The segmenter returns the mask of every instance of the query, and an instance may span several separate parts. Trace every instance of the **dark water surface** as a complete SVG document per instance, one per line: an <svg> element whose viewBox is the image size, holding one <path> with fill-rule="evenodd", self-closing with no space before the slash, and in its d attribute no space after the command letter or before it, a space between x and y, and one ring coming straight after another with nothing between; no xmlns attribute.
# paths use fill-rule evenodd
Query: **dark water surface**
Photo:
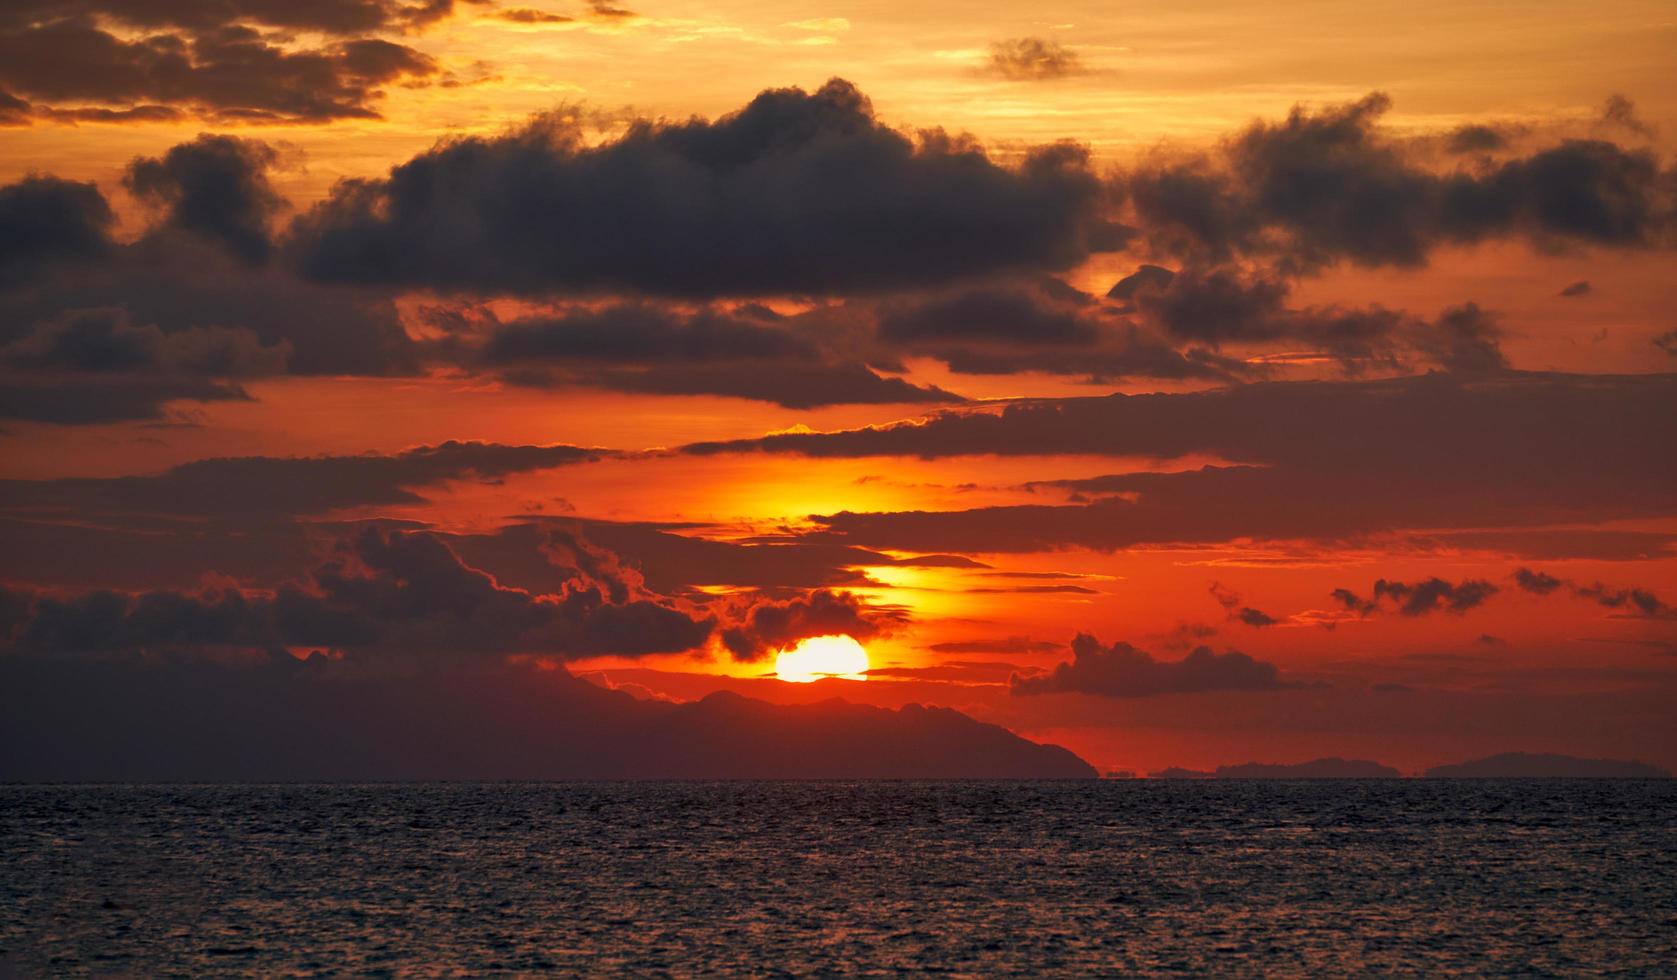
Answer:
<svg viewBox="0 0 1677 980"><path fill-rule="evenodd" d="M1492 972L1677 974L1677 781L1315 782L448 784L346 786L0 787L0 974L104 974L562 971L572 973L946 972L976 974Z"/></svg>

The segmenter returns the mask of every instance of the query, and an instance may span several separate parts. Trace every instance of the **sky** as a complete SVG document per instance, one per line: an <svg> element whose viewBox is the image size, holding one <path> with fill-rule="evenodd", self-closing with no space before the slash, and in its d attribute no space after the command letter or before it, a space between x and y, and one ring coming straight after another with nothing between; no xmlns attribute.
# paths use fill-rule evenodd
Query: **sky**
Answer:
<svg viewBox="0 0 1677 980"><path fill-rule="evenodd" d="M722 690L781 704L938 705L1071 750L1104 772L1366 757L1410 771L1507 750L1677 762L1677 265L1677 17L1668 3L1034 4L420 0L19 0L0 13L0 655L35 669L45 725L119 740L90 687L135 666L208 720L219 689L285 666L346 690L397 690L417 675L505 684L556 671L648 701L693 701ZM851 636L867 653L809 684L780 678L777 657L818 636Z"/></svg>

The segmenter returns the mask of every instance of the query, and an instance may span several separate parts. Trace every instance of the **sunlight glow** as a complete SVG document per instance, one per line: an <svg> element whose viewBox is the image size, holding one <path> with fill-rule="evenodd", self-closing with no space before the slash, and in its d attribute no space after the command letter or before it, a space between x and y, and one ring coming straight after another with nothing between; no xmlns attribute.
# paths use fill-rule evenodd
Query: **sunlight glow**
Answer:
<svg viewBox="0 0 1677 980"><path fill-rule="evenodd" d="M837 677L853 680L866 680L866 672L869 668L869 659L866 651L858 641L847 635L827 635L807 638L777 655L775 666L776 676L783 681L806 683L828 677Z"/></svg>

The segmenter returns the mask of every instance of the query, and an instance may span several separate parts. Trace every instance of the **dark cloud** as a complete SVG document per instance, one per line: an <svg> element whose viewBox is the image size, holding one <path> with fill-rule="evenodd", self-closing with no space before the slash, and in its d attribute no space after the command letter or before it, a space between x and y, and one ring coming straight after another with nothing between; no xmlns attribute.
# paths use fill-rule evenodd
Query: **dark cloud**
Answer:
<svg viewBox="0 0 1677 980"><path fill-rule="evenodd" d="M736 660L758 660L808 637L827 635L848 635L860 641L865 641L892 629L901 622L901 615L891 610L869 607L853 594L826 590L816 590L805 595L783 600L764 597L748 597L736 603L725 619L719 635L722 644Z"/></svg>
<svg viewBox="0 0 1677 980"><path fill-rule="evenodd" d="M1028 637L1016 636L1003 639L992 639L972 641L955 641L931 644L927 649L942 654L1004 654L1008 655L1054 653L1064 649L1066 644L1049 641L1036 641Z"/></svg>
<svg viewBox="0 0 1677 980"><path fill-rule="evenodd" d="M254 377L283 372L290 353L286 345L263 346L253 333L244 328L196 327L166 333L151 325L133 326L125 311L108 309L72 311L59 319L38 325L34 332L0 348L0 365L29 371L39 376L42 371L94 374L151 374L161 379L173 377Z"/></svg>
<svg viewBox="0 0 1677 980"><path fill-rule="evenodd" d="M250 400L247 392L238 385L197 378L131 378L56 380L49 383L12 378L0 379L0 418L63 425L85 425L127 421L162 420L168 418L167 405L180 400L210 402Z"/></svg>
<svg viewBox="0 0 1677 980"><path fill-rule="evenodd" d="M1127 309L1174 340L1201 343L1214 350L1225 344L1263 345L1279 342L1308 347L1339 360L1349 373L1359 373L1372 366L1403 370L1419 362L1453 372L1484 373L1505 370L1509 364L1498 343L1503 333L1492 315L1471 303L1446 309L1432 321L1382 307L1352 308L1331 306L1296 309L1287 305L1292 283L1279 275L1247 272L1231 267L1189 268L1176 275L1155 265L1144 267L1158 272L1136 273L1113 288L1124 295Z"/></svg>
<svg viewBox="0 0 1677 980"><path fill-rule="evenodd" d="M714 310L685 313L645 304L623 304L597 309L582 309L547 317L533 317L501 325L491 332L481 347L480 361L517 383L540 386L580 385L651 394L732 396L761 400L796 408L849 403L946 403L963 401L957 394L881 375L818 344L814 335L774 318Z"/></svg>
<svg viewBox="0 0 1677 980"><path fill-rule="evenodd" d="M568 445L522 446L453 441L390 455L215 458L183 464L151 476L0 481L0 507L10 513L66 513L84 520L100 515L146 514L188 516L219 521L269 521L284 516L316 514L347 507L421 502L415 488L461 479L486 479L600 459L602 452Z"/></svg>
<svg viewBox="0 0 1677 980"><path fill-rule="evenodd" d="M1201 645L1179 661L1161 661L1123 641L1106 647L1089 634L1079 634L1072 643L1073 660L1058 665L1045 675L1014 675L1010 684L1013 695L1079 693L1119 698L1144 697L1174 693L1275 690L1293 686L1283 682L1277 667L1233 650L1220 655Z"/></svg>
<svg viewBox="0 0 1677 980"><path fill-rule="evenodd" d="M95 259L107 253L112 246L110 235L115 215L95 185L61 180L53 177L32 176L0 188L0 286L22 280L45 265L63 261Z"/></svg>
<svg viewBox="0 0 1677 980"><path fill-rule="evenodd" d="M90 15L73 13L44 20L0 19L0 84L16 97L38 100L33 113L49 118L87 108L108 112L113 122L138 109L142 119L179 107L204 116L230 120L295 122L378 117L375 107L385 85L423 83L440 73L435 61L416 49L380 38L364 37L333 41L317 48L292 48L272 35L241 22L219 21L179 33L158 33L129 38L112 33Z"/></svg>
<svg viewBox="0 0 1677 980"><path fill-rule="evenodd" d="M1227 380L1246 373L1244 364L1198 348L1181 351L1167 337L1127 321L1097 303L1094 298L1052 279L1037 284L978 287L882 304L878 313L878 339L887 357L910 353L937 358L958 374L1002 375L1030 371L1082 376L1101 382L1130 377Z"/></svg>
<svg viewBox="0 0 1677 980"><path fill-rule="evenodd" d="M497 8L488 15L496 19L514 23L529 24L547 24L572 22L571 17L533 8Z"/></svg>
<svg viewBox="0 0 1677 980"><path fill-rule="evenodd" d="M1508 148L1510 141L1510 135L1506 128L1487 124L1465 124L1458 127L1449 134L1445 144L1448 152L1455 154L1478 154L1495 152Z"/></svg>
<svg viewBox="0 0 1677 980"><path fill-rule="evenodd" d="M1653 343L1668 354L1673 356L1677 356L1677 330L1673 330L1665 333L1656 338Z"/></svg>
<svg viewBox="0 0 1677 980"><path fill-rule="evenodd" d="M439 538L424 533L368 528L306 580L268 593L227 588L198 593L97 591L64 596L42 593L32 596L9 645L15 653L86 653L106 651L200 652L221 647L272 649L282 646L317 646L366 655L465 657L522 653L575 657L608 653L632 655L688 650L702 645L711 633L711 621L668 604L620 576L599 577L572 542L556 544L556 557L573 559L566 585L556 593L540 595L501 586L490 576L463 563Z"/></svg>
<svg viewBox="0 0 1677 980"><path fill-rule="evenodd" d="M1356 102L1311 112L1299 106L1282 123L1257 123L1231 140L1216 157L1161 158L1130 173L1125 183L1144 235L1154 250L1203 265L1244 257L1264 258L1289 276L1343 260L1366 266L1420 266L1436 246L1518 236L1542 245L1565 243L1652 248L1671 244L1675 227L1670 175L1651 152L1627 149L1603 140L1568 140L1523 156L1440 174L1428 168L1415 148L1382 132L1377 123L1391 103L1377 92Z"/></svg>
<svg viewBox="0 0 1677 980"><path fill-rule="evenodd" d="M1472 303L1445 310L1430 329L1414 333L1412 343L1427 355L1430 360L1447 371L1466 374L1482 374L1506 371L1511 367L1499 344L1503 332L1493 316Z"/></svg>
<svg viewBox="0 0 1677 980"><path fill-rule="evenodd" d="M621 138L592 146L568 120L550 116L506 137L452 141L396 167L385 180L350 182L297 224L293 249L308 275L332 281L392 283L471 292L629 291L684 296L862 291L910 287L1014 270L1068 268L1088 255L1103 189L1081 149L1066 145L1034 149L1017 170L997 166L970 142L931 132L913 139L877 123L868 100L849 83L834 79L812 94L795 89L766 90L742 110L716 120L668 124L638 121Z"/></svg>
<svg viewBox="0 0 1677 980"><path fill-rule="evenodd" d="M1479 606L1501 591L1489 581L1468 579L1455 584L1434 576L1413 584L1393 580L1379 579L1374 583L1371 598L1365 599L1351 590L1343 588L1334 589L1329 595L1346 610L1361 616L1367 616L1387 606L1404 616L1417 617L1437 611L1445 611L1459 615Z"/></svg>
<svg viewBox="0 0 1677 980"><path fill-rule="evenodd" d="M1673 618L1675 610L1647 589L1635 587L1627 588L1605 586L1599 582L1586 585L1574 585L1574 594L1591 600L1606 608L1617 610L1623 609L1648 618Z"/></svg>
<svg viewBox="0 0 1677 980"><path fill-rule="evenodd" d="M1623 610L1632 615L1649 618L1677 618L1677 610L1667 604L1651 591L1641 587L1618 587L1605 585L1599 581L1587 584L1581 583L1525 568L1519 568L1511 576L1521 590L1540 596L1547 596L1564 588L1574 596L1585 599L1611 610Z"/></svg>
<svg viewBox="0 0 1677 980"><path fill-rule="evenodd" d="M613 390L661 395L721 395L762 401L799 409L841 404L928 404L964 402L963 397L934 386L918 386L901 379L879 375L859 363L726 363L592 370L582 380L592 385ZM523 374L516 380L539 385L553 382L552 376Z"/></svg>
<svg viewBox="0 0 1677 980"><path fill-rule="evenodd" d="M235 22L253 22L275 27L343 35L421 27L451 14L455 0L293 0L284 3L277 0L10 0L0 15L0 27L60 18L81 17L102 18L131 27L146 29L172 28L193 31L209 31Z"/></svg>
<svg viewBox="0 0 1677 980"><path fill-rule="evenodd" d="M1167 473L1132 473L1036 485L1074 492L1090 502L1076 506L1016 505L941 512L845 513L817 516L822 538L865 547L972 553L1026 551L1079 546L1109 551L1143 544L1210 543L1238 538L1344 540L1384 531L1511 528L1672 515L1670 487L1677 476L1667 445L1677 437L1677 376L1582 377L1508 374L1470 382L1443 375L1370 382L1256 384L1205 392L1041 401L1010 405L1001 411L945 412L915 423L829 433L794 433L686 447L688 452L767 451L826 457L1097 454L1168 457L1201 452L1246 464Z"/></svg>
<svg viewBox="0 0 1677 980"><path fill-rule="evenodd" d="M139 158L130 163L123 182L138 198L164 208L164 226L211 238L248 263L259 263L267 259L271 249L270 228L274 217L287 203L272 187L266 174L279 157L274 149L261 141L205 134L190 143L176 144L161 158Z"/></svg>
<svg viewBox="0 0 1677 980"><path fill-rule="evenodd" d="M1134 272L1116 282L1107 294L1108 298L1127 303L1143 290L1162 291L1170 286L1176 275L1172 270L1157 265L1143 264Z"/></svg>
<svg viewBox="0 0 1677 980"><path fill-rule="evenodd" d="M1243 605L1240 595L1214 581L1209 588L1211 595L1224 610L1229 620L1237 621L1254 628L1260 628L1275 625L1280 621L1257 609Z"/></svg>
<svg viewBox="0 0 1677 980"><path fill-rule="evenodd" d="M987 73L1015 81L1030 81L1056 79L1084 73L1085 69L1080 58L1074 51L1053 40L1039 37L1022 37L992 43L985 69Z"/></svg>
<svg viewBox="0 0 1677 980"><path fill-rule="evenodd" d="M1539 595L1547 595L1558 589L1565 584L1562 580L1550 575L1525 568L1519 568L1513 575L1514 580L1522 590Z"/></svg>
<svg viewBox="0 0 1677 980"><path fill-rule="evenodd" d="M1603 104L1599 123L1605 127L1622 129L1640 137L1649 138L1655 136L1655 129L1639 117L1633 102L1622 94L1614 93L1607 98Z"/></svg>
<svg viewBox="0 0 1677 980"><path fill-rule="evenodd" d="M910 347L926 342L951 341L979 341L1017 347L1059 346L1088 347L1097 341L1098 327L1079 315L1079 309L1051 306L1036 296L1018 289L976 288L915 304L886 307L880 318L879 331L882 340Z"/></svg>
<svg viewBox="0 0 1677 980"><path fill-rule="evenodd" d="M1501 590L1485 580L1465 580L1453 584L1435 576L1413 584L1382 579L1375 582L1373 592L1375 602L1390 600L1402 615L1414 617L1441 610L1461 614L1478 607Z"/></svg>
<svg viewBox="0 0 1677 980"><path fill-rule="evenodd" d="M1560 297L1567 298L1580 296L1589 294L1592 290L1591 283L1587 280L1578 280L1564 287L1558 294Z"/></svg>
<svg viewBox="0 0 1677 980"><path fill-rule="evenodd" d="M243 389L225 379L263 376L283 371L290 353L286 345L263 346L250 330L200 326L167 334L152 325L134 326L123 310L97 309L69 312L55 320L36 325L34 331L0 347L0 418L63 424L87 424L165 417L165 406L177 400L214 401L247 399Z"/></svg>
<svg viewBox="0 0 1677 980"><path fill-rule="evenodd" d="M120 310L131 323L159 329L166 334L213 328L247 329L262 347L289 347L286 369L292 374L387 375L414 373L422 358L421 347L405 332L390 294L303 283L274 266L256 267L229 254L222 242L161 227L132 244L107 249L97 258L60 262L36 272L25 287L0 291L0 344L14 342L81 309Z"/></svg>

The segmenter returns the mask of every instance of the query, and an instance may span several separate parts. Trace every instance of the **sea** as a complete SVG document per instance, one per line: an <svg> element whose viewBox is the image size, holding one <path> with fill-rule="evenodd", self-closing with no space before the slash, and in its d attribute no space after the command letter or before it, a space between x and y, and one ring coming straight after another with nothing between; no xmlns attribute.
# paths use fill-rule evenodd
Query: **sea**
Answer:
<svg viewBox="0 0 1677 980"><path fill-rule="evenodd" d="M1077 782L730 782L497 784L0 786L0 974L22 976L566 974L596 976L937 974L962 976L1491 974L1677 976L1677 780L1107 781Z"/></svg>

